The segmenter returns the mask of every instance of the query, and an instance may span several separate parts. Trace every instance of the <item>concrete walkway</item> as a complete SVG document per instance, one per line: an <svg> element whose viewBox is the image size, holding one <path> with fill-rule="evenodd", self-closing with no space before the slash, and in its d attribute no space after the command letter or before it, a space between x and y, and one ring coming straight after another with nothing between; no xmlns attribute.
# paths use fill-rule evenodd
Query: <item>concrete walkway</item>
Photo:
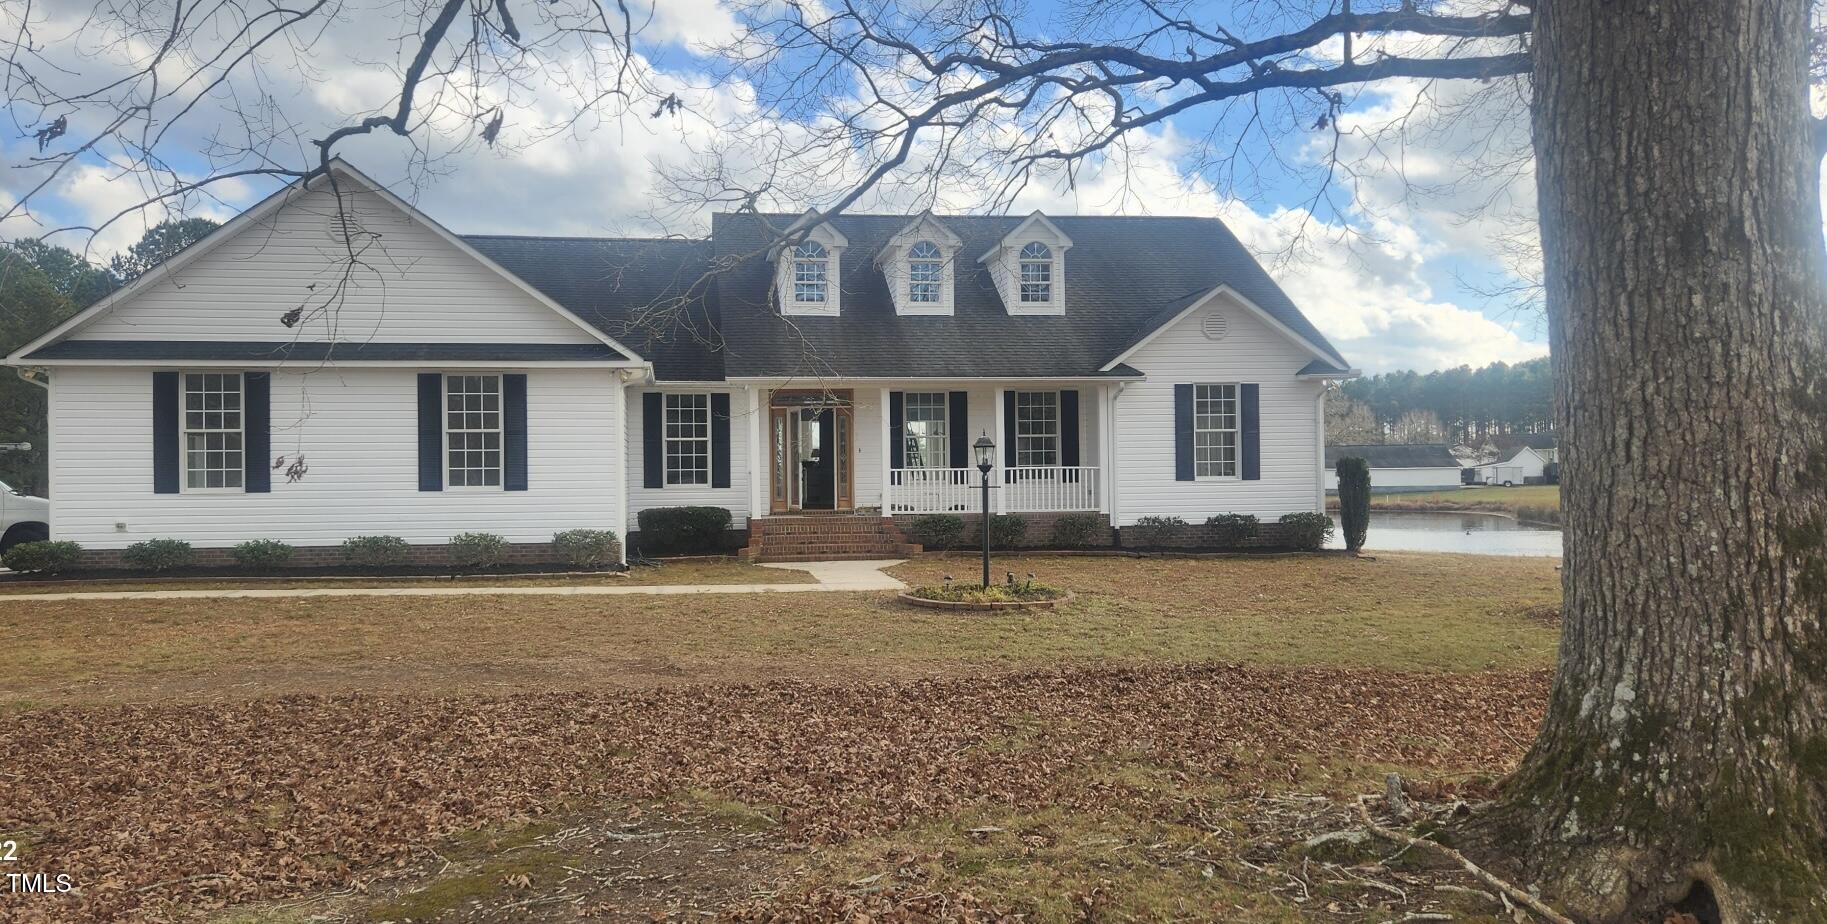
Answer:
<svg viewBox="0 0 1827 924"><path fill-rule="evenodd" d="M846 592L904 590L907 585L880 570L901 563L905 560L872 560L768 564L763 567L809 571L817 583L665 585L606 586L602 585L541 585L513 586L259 588L127 591L61 592L37 594L0 594L0 606L7 602L31 602L79 600L154 600L335 597L374 596L464 596L487 595L557 596L669 595L696 594Z"/></svg>

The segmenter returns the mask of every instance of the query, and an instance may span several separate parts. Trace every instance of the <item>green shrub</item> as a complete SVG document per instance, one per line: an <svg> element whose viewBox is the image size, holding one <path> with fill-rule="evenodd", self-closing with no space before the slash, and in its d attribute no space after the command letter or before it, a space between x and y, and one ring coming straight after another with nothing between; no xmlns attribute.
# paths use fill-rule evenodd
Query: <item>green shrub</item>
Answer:
<svg viewBox="0 0 1827 924"><path fill-rule="evenodd" d="M1258 537L1260 533L1260 526L1257 516L1245 514L1226 513L1212 516L1205 521L1209 534L1213 543L1222 548L1238 547Z"/></svg>
<svg viewBox="0 0 1827 924"><path fill-rule="evenodd" d="M1062 515L1056 518L1053 525L1053 541L1062 548L1076 548L1088 545L1103 527L1102 519L1098 514L1080 513Z"/></svg>
<svg viewBox="0 0 1827 924"><path fill-rule="evenodd" d="M507 539L497 534L478 532L469 532L452 536L447 547L451 566L460 571L486 570L499 564L507 548Z"/></svg>
<svg viewBox="0 0 1827 924"><path fill-rule="evenodd" d="M1124 528L1125 544L1143 548L1152 548L1164 546L1186 534L1188 525L1185 520L1177 516L1151 516L1139 517L1133 525Z"/></svg>
<svg viewBox="0 0 1827 924"><path fill-rule="evenodd" d="M990 540L993 549L1009 550L1018 547L1026 533L1029 524L1025 518L1014 514L998 514L990 516Z"/></svg>
<svg viewBox="0 0 1827 924"><path fill-rule="evenodd" d="M122 557L124 562L131 567L152 572L161 572L189 565L194 555L192 547L187 541L173 539L153 539L132 544L123 551Z"/></svg>
<svg viewBox="0 0 1827 924"><path fill-rule="evenodd" d="M599 569L618 562L621 557L621 545L617 534L610 530L584 529L573 529L556 533L552 540L553 550L576 569Z"/></svg>
<svg viewBox="0 0 1827 924"><path fill-rule="evenodd" d="M368 535L348 538L340 545L344 559L351 564L363 567L385 567L405 563L411 548L401 537L385 535Z"/></svg>
<svg viewBox="0 0 1827 924"><path fill-rule="evenodd" d="M82 550L80 545L74 542L41 540L18 543L8 550L0 561L8 568L14 571L29 573L58 573L73 568L79 559Z"/></svg>
<svg viewBox="0 0 1827 924"><path fill-rule="evenodd" d="M1331 537L1334 529L1331 519L1324 513L1305 512L1285 514L1279 520L1289 545L1303 551L1319 551Z"/></svg>
<svg viewBox="0 0 1827 924"><path fill-rule="evenodd" d="M285 566L291 559L295 550L291 545L280 541L268 539L243 541L231 548L230 553L235 562L243 567L253 569L273 569Z"/></svg>
<svg viewBox="0 0 1827 924"><path fill-rule="evenodd" d="M731 511L721 507L692 506L656 508L641 511L637 517L641 549L646 554L713 554L723 552L728 544L727 533L731 524Z"/></svg>
<svg viewBox="0 0 1827 924"><path fill-rule="evenodd" d="M907 531L908 539L932 551L947 551L958 545L965 531L965 521L959 516L951 514L937 514L920 517L912 522Z"/></svg>
<svg viewBox="0 0 1827 924"><path fill-rule="evenodd" d="M1360 457L1344 457L1337 460L1335 467L1337 477L1340 520L1347 549L1354 553L1360 551L1365 541L1370 513L1370 499L1371 477L1367 461Z"/></svg>

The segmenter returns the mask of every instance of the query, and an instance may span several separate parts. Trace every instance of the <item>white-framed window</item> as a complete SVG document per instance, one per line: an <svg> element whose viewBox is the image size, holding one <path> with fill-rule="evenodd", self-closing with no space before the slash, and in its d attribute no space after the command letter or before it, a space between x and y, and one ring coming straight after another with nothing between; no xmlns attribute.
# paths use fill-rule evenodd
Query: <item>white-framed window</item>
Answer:
<svg viewBox="0 0 1827 924"><path fill-rule="evenodd" d="M950 466L949 443L948 397L945 392L926 393L908 392L904 398L904 445L903 464L905 468L945 468Z"/></svg>
<svg viewBox="0 0 1827 924"><path fill-rule="evenodd" d="M795 302L805 304L822 304L828 301L830 253L824 246L816 241L808 241L795 247L793 257L793 293Z"/></svg>
<svg viewBox="0 0 1827 924"><path fill-rule="evenodd" d="M1194 430L1194 476L1199 479L1234 478L1238 476L1239 442L1239 415L1238 386L1234 384L1199 384L1194 386L1193 426Z"/></svg>
<svg viewBox="0 0 1827 924"><path fill-rule="evenodd" d="M1048 303L1052 301L1053 289L1053 256L1051 248L1039 241L1032 241L1023 247L1019 256L1019 300L1023 303Z"/></svg>
<svg viewBox="0 0 1827 924"><path fill-rule="evenodd" d="M711 481L711 429L709 394L665 394L663 404L664 418L665 480L666 485L708 485Z"/></svg>
<svg viewBox="0 0 1827 924"><path fill-rule="evenodd" d="M1059 464L1060 426L1058 392L1016 392L1016 466L1055 466Z"/></svg>
<svg viewBox="0 0 1827 924"><path fill-rule="evenodd" d="M501 487L503 472L503 424L501 376L490 374L451 374L445 376L446 392L446 421L445 430L447 469L447 485L451 487Z"/></svg>
<svg viewBox="0 0 1827 924"><path fill-rule="evenodd" d="M915 243L909 251L909 288L908 295L910 303L935 304L942 300L943 280L943 254L939 247L931 241L922 240Z"/></svg>
<svg viewBox="0 0 1827 924"><path fill-rule="evenodd" d="M185 459L185 491L242 490L244 486L245 463L244 448L243 378L240 372L184 373L182 431Z"/></svg>

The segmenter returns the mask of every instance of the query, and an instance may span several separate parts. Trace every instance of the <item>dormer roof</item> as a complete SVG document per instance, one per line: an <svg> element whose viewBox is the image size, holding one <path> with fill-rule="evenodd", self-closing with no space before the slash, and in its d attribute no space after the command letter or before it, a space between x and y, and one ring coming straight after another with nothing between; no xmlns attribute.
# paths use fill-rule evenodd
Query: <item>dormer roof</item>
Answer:
<svg viewBox="0 0 1827 924"><path fill-rule="evenodd" d="M978 258L978 262L983 263L995 257L1005 248L1018 247L1032 240L1041 239L1063 251L1074 246L1072 239L1044 214L1037 210L1024 218L992 247L982 253Z"/></svg>
<svg viewBox="0 0 1827 924"><path fill-rule="evenodd" d="M805 231L805 240L812 240L831 248L844 249L849 247L849 240L827 220L822 219L817 211L810 209L800 215L786 227L783 236ZM770 261L778 259L782 245L776 244L769 252Z"/></svg>
<svg viewBox="0 0 1827 924"><path fill-rule="evenodd" d="M929 240L940 247L956 249L962 246L963 240L929 210L919 214L889 238L887 245L877 253L874 263L879 266L888 260L894 259L896 248L908 247L921 240Z"/></svg>

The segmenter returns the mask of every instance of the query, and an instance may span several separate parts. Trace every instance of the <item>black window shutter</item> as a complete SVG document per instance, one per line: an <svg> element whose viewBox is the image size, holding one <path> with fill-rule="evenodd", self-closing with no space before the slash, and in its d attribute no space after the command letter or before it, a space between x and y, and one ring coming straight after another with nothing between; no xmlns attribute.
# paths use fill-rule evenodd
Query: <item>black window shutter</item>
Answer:
<svg viewBox="0 0 1827 924"><path fill-rule="evenodd" d="M524 491L528 489L528 447L527 374L506 374L502 376L503 420L503 489L510 491Z"/></svg>
<svg viewBox="0 0 1827 924"><path fill-rule="evenodd" d="M1079 395L1078 390L1062 390L1059 395L1060 426L1059 430L1061 443L1060 464L1067 467L1074 467L1080 465L1080 440Z"/></svg>
<svg viewBox="0 0 1827 924"><path fill-rule="evenodd" d="M1260 416L1258 384L1241 384L1240 389L1241 419L1241 476L1243 480L1260 480Z"/></svg>
<svg viewBox="0 0 1827 924"><path fill-rule="evenodd" d="M904 393L900 391L891 391L889 395L889 445L891 469L904 469L905 432L904 415Z"/></svg>
<svg viewBox="0 0 1827 924"><path fill-rule="evenodd" d="M270 374L266 372L248 372L243 375L244 391L244 491L248 493L269 493L271 484L270 394Z"/></svg>
<svg viewBox="0 0 1827 924"><path fill-rule="evenodd" d="M1005 480L1013 481L1006 469L1017 465L1019 459L1017 443L1017 429L1016 409L1017 405L1016 390L1005 390L1003 397L1004 411L1004 450L1003 455L1005 470Z"/></svg>
<svg viewBox="0 0 1827 924"><path fill-rule="evenodd" d="M1175 384L1174 392L1175 472L1177 481L1195 481L1194 450L1194 386L1190 384Z"/></svg>
<svg viewBox="0 0 1827 924"><path fill-rule="evenodd" d="M442 373L418 373L418 393L419 491L441 491L443 486L444 461L443 456L443 426L444 382Z"/></svg>
<svg viewBox="0 0 1827 924"><path fill-rule="evenodd" d="M179 373L174 371L153 372L153 489L156 494L179 493L181 452L179 444Z"/></svg>
<svg viewBox="0 0 1827 924"><path fill-rule="evenodd" d="M968 392L954 391L949 393L948 431L949 441L949 466L953 468L967 468L972 466L971 455L971 446L972 440L969 434Z"/></svg>
<svg viewBox="0 0 1827 924"><path fill-rule="evenodd" d="M643 487L648 488L661 488L665 486L663 426L663 396L656 392L643 393Z"/></svg>
<svg viewBox="0 0 1827 924"><path fill-rule="evenodd" d="M710 394L711 472L712 488L727 488L731 486L731 395L725 391Z"/></svg>

